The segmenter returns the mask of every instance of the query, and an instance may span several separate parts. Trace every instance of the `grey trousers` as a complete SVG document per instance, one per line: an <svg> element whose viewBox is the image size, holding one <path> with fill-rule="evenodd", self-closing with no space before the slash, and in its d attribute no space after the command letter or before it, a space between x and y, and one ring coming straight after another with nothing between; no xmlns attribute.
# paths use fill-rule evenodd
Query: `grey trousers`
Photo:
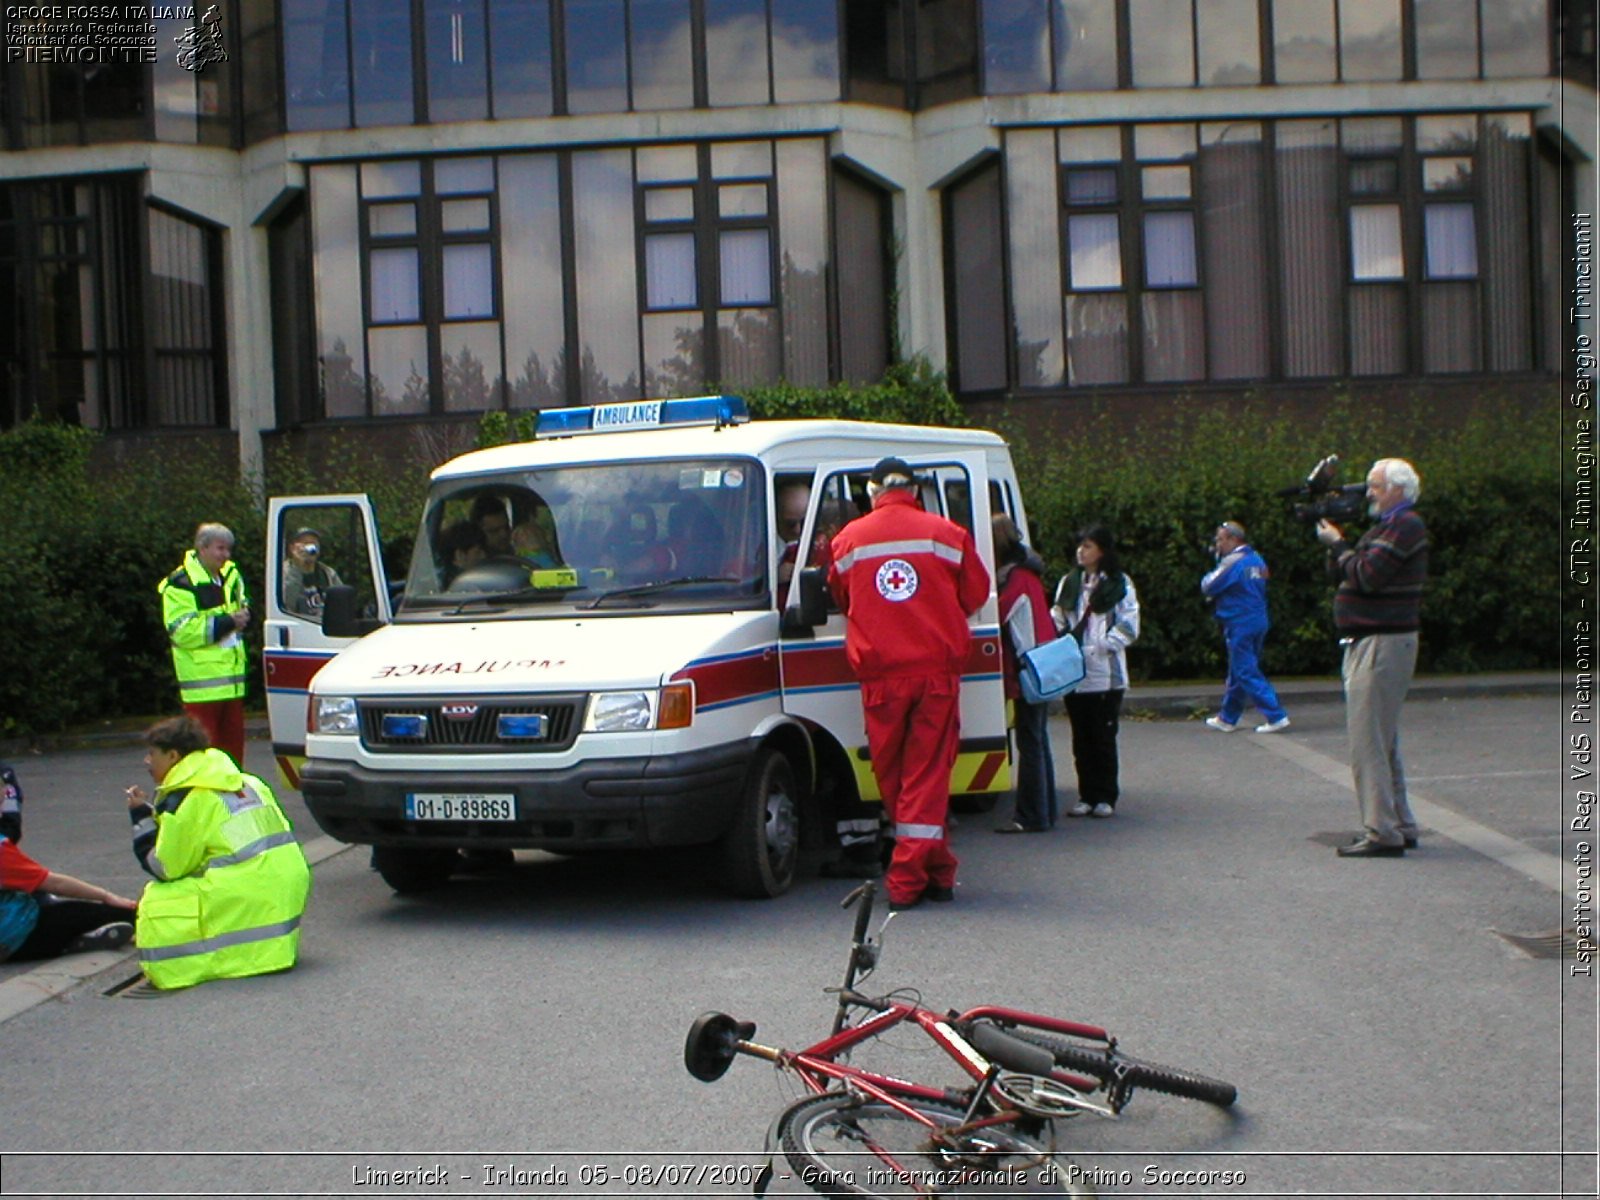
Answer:
<svg viewBox="0 0 1600 1200"><path fill-rule="evenodd" d="M1401 846L1406 836L1416 837L1417 825L1408 801L1399 741L1399 723L1402 705L1414 673L1418 649L1417 633L1372 634L1346 645L1342 671L1347 713L1347 730L1351 766L1366 838L1388 846Z"/></svg>

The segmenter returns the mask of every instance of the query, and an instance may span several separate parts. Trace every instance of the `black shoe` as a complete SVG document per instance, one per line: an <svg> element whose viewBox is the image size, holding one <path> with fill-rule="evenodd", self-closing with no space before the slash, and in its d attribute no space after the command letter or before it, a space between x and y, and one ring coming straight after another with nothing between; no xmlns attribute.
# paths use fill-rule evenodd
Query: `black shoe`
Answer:
<svg viewBox="0 0 1600 1200"><path fill-rule="evenodd" d="M923 899L938 903L944 903L953 901L955 897L954 886L944 886L929 884L924 890Z"/></svg>
<svg viewBox="0 0 1600 1200"><path fill-rule="evenodd" d="M888 905L889 912L900 912L909 910L918 907L924 899L923 894L907 901L899 901L891 900Z"/></svg>
<svg viewBox="0 0 1600 1200"><path fill-rule="evenodd" d="M1418 845L1418 838L1414 835L1404 835L1403 847L1407 850L1417 849Z"/></svg>
<svg viewBox="0 0 1600 1200"><path fill-rule="evenodd" d="M1339 857L1404 857L1405 847L1401 845L1390 846L1363 838L1337 848Z"/></svg>
<svg viewBox="0 0 1600 1200"><path fill-rule="evenodd" d="M64 953L73 953L103 950L116 950L125 947L133 938L135 930L133 924L126 922L114 922L99 927L78 936L65 947Z"/></svg>

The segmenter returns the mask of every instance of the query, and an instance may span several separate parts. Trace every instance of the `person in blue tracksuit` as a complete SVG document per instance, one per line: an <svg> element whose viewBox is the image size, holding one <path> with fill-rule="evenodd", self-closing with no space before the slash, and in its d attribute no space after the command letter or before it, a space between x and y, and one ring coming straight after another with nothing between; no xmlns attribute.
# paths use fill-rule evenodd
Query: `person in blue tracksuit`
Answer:
<svg viewBox="0 0 1600 1200"><path fill-rule="evenodd" d="M1261 651L1269 624L1266 601L1269 571L1262 557L1249 545L1244 527L1229 519L1216 529L1213 545L1218 565L1201 579L1201 592L1215 605L1214 614L1223 631L1228 660L1228 672L1219 713L1205 721L1208 727L1223 732L1234 732L1248 703L1254 705L1266 720L1255 727L1258 733L1275 733L1289 727L1290 721L1273 687L1260 666Z"/></svg>

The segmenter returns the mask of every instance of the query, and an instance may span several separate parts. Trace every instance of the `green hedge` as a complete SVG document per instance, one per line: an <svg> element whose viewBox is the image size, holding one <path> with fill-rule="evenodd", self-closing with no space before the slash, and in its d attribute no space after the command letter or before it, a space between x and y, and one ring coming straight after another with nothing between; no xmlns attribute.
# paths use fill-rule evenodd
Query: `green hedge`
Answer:
<svg viewBox="0 0 1600 1200"><path fill-rule="evenodd" d="M1310 526L1293 519L1291 502L1273 493L1302 481L1322 456L1340 453L1344 482L1361 482L1374 459L1390 456L1410 459L1423 479L1419 508L1431 530L1430 581L1424 604L1420 670L1447 672L1555 667L1558 651L1554 597L1559 591L1559 441L1553 406L1548 430L1481 416L1449 431L1435 428L1424 405L1382 409L1352 401L1329 406L1312 419L1268 415L1244 406L1198 401L1174 405L1131 426L1101 416L1059 439L1012 436L1035 542L1050 569L1047 587L1070 565L1075 531L1102 521L1116 533L1141 599L1144 631L1129 660L1135 677L1166 679L1218 676L1225 666L1216 625L1198 590L1198 580L1214 563L1208 547L1217 523L1229 518L1243 522L1272 571L1265 666L1274 675L1326 675L1339 667L1325 555ZM1352 538L1369 524L1365 517L1344 527ZM998 424L1017 435L1021 426L1007 418Z"/></svg>

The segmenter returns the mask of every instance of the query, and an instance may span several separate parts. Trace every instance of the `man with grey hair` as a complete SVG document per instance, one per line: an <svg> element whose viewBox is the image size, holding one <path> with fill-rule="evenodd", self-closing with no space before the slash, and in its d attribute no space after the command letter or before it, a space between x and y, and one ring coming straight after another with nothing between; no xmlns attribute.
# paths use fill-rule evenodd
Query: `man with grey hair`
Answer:
<svg viewBox="0 0 1600 1200"><path fill-rule="evenodd" d="M193 549L187 552L181 565L157 585L163 607L163 623L168 636L183 709L204 727L213 746L228 753L240 767L244 757L243 695L245 690L246 650L241 636L251 617L244 581L232 557L235 537L225 525L204 522L196 530Z"/></svg>
<svg viewBox="0 0 1600 1200"><path fill-rule="evenodd" d="M1407 798L1399 740L1399 714L1416 665L1421 601L1427 572L1429 541L1426 526L1414 506L1420 494L1420 476L1404 459L1388 458L1376 461L1367 477L1369 512L1378 521L1351 547L1338 527L1324 518L1317 526L1317 537L1328 549L1330 575L1337 580L1333 617L1344 648L1343 673L1351 764L1364 827L1361 837L1337 850L1341 857L1399 857L1417 845L1418 828Z"/></svg>

